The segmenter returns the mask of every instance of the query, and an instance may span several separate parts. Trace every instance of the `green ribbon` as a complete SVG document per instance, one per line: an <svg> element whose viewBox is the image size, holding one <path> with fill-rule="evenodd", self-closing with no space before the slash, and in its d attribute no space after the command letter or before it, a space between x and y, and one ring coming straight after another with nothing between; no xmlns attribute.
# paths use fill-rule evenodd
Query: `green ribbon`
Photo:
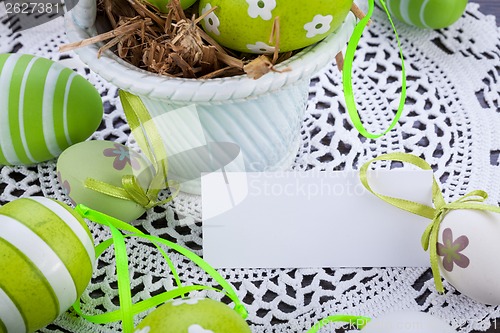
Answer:
<svg viewBox="0 0 500 333"><path fill-rule="evenodd" d="M143 207L147 210L153 207L167 203L171 201L176 197L180 190L179 186L170 182L166 182L166 187L175 188L175 190L167 199L160 201L157 200L158 192L155 190L149 189L145 191L134 175L127 175L122 177L122 187L115 186L92 178L87 178L84 182L85 187L104 194L117 198L125 200L133 201Z"/></svg>
<svg viewBox="0 0 500 333"><path fill-rule="evenodd" d="M376 161L394 161L410 163L424 170L432 170L431 166L424 160L414 155L402 153L392 153L379 156L364 164L360 170L360 180L366 189L381 199L394 206L412 213L433 220L426 229L421 240L422 246L425 251L429 250L431 267L436 288L439 293L444 293L444 289L439 268L439 257L437 253L437 247L440 225L447 213L453 210L471 210L486 211L500 213L500 207L492 206L484 204L488 196L486 192L481 190L476 190L467 194L455 201L447 204L435 178L433 178L432 195L433 203L434 207L432 207L415 202L383 195L375 192L369 185L367 174L370 165Z"/></svg>
<svg viewBox="0 0 500 333"><path fill-rule="evenodd" d="M170 202L178 193L180 189L178 185L166 182L168 166L167 161L167 155L160 135L150 115L142 101L139 97L124 91L120 90L119 94L125 115L131 130L143 152L154 167L155 172L153 178L145 191L137 179L134 175L127 175L122 178L122 188L91 178L86 179L84 183L85 187L103 194L121 199L135 202L147 210L155 206ZM166 200L158 201L158 196L161 190L169 187L174 187L177 189Z"/></svg>
<svg viewBox="0 0 500 333"><path fill-rule="evenodd" d="M314 333L318 332L321 328L330 323L336 322L340 322L349 323L349 325L354 327L358 329L362 329L371 319L367 317L360 316L344 315L333 315L323 319L308 330L307 333Z"/></svg>
<svg viewBox="0 0 500 333"><path fill-rule="evenodd" d="M352 68L356 50L363 33L371 18L374 8L374 0L369 0L369 9L367 15L356 25L349 41L345 56L345 62L342 75L343 81L344 92L347 110L355 128L364 136L371 139L375 139L383 136L393 129L397 124L402 114L404 108L406 97L406 73L403 53L400 40L395 26L384 0L379 0L387 16L395 34L401 60L401 96L397 112L390 126L384 132L377 134L371 133L366 130L362 122L358 113L353 90L352 77Z"/></svg>
<svg viewBox="0 0 500 333"><path fill-rule="evenodd" d="M96 246L96 259L113 244L114 244L120 309L115 311L94 315L88 315L83 313L80 306L80 300L76 301L73 307L76 313L92 323L103 324L122 320L123 333L132 333L134 328L133 320L134 315L155 307L173 298L186 295L190 292L200 290L213 290L224 293L235 303L234 310L246 319L248 315L246 308L238 297L234 289L218 272L199 256L187 249L177 244L164 239L146 234L129 224L80 204L74 209L81 216L94 222L108 227L113 237ZM133 305L130 287L129 266L125 242L127 237L133 237L149 241L154 244L166 261L176 281L178 288L154 296ZM190 259L207 273L220 285L222 289L200 285L183 286L175 267L161 245L168 247ZM128 233L123 235L122 231Z"/></svg>

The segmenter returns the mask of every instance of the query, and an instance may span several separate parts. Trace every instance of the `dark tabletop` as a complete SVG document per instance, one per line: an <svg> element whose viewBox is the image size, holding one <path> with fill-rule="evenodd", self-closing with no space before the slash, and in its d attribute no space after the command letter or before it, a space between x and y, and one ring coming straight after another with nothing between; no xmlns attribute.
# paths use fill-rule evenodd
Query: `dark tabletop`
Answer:
<svg viewBox="0 0 500 333"><path fill-rule="evenodd" d="M480 11L486 14L492 14L496 16L497 18L497 24L499 23L498 20L500 17L500 0L474 0L470 2L475 2L480 4Z"/></svg>

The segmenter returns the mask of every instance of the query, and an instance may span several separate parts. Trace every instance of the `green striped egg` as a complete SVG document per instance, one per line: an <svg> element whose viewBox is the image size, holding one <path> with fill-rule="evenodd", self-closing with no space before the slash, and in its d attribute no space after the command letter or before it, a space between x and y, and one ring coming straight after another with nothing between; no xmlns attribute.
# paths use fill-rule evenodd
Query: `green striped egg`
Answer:
<svg viewBox="0 0 500 333"><path fill-rule="evenodd" d="M100 123L103 115L102 101L98 92L88 81L70 69L48 59L30 55L16 54L0 54L0 165L28 165L49 160L58 156L65 149L74 144L85 140L96 130Z"/></svg>
<svg viewBox="0 0 500 333"><path fill-rule="evenodd" d="M449 26L458 20L465 10L467 4L467 0L386 0L387 6L391 14L401 21L420 28L440 29Z"/></svg>
<svg viewBox="0 0 500 333"><path fill-rule="evenodd" d="M62 203L43 197L35 197L15 200L0 208L0 333L16 333L33 332L47 325L68 309L80 296L90 281L93 271L95 253L91 235L84 221L75 213Z"/></svg>

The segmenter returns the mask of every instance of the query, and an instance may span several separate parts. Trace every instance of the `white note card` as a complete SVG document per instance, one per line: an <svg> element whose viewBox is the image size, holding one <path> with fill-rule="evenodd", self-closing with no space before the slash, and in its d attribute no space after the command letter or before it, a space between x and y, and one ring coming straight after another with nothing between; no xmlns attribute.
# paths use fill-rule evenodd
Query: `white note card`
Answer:
<svg viewBox="0 0 500 333"><path fill-rule="evenodd" d="M429 267L429 256L421 247L420 239L430 220L393 207L367 191L359 181L359 173L355 171L323 172L312 171L306 172L252 173L229 173L215 172L202 176L203 238L203 256L207 262L217 268L300 268L323 267ZM431 205L432 195L432 171L393 170L389 171L374 171L369 174L370 183L373 189L382 194Z"/></svg>

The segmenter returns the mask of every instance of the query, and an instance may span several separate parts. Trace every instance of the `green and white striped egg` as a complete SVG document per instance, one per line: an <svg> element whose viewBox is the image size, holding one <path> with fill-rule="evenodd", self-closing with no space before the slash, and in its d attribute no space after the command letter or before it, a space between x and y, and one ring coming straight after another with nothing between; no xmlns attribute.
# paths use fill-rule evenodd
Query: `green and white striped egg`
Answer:
<svg viewBox="0 0 500 333"><path fill-rule="evenodd" d="M32 55L14 54L0 54L0 165L28 165L49 160L58 156L65 149L74 144L85 140L96 130L100 123L103 115L103 109L101 97L95 88L85 79L70 69L50 60Z"/></svg>
<svg viewBox="0 0 500 333"><path fill-rule="evenodd" d="M33 332L47 325L68 309L80 296L90 281L93 271L95 254L91 235L84 221L68 207L61 203L44 197L16 199L0 208L0 333Z"/></svg>
<svg viewBox="0 0 500 333"><path fill-rule="evenodd" d="M391 14L401 21L420 28L440 29L449 26L458 20L465 10L468 0L386 0L387 6Z"/></svg>

